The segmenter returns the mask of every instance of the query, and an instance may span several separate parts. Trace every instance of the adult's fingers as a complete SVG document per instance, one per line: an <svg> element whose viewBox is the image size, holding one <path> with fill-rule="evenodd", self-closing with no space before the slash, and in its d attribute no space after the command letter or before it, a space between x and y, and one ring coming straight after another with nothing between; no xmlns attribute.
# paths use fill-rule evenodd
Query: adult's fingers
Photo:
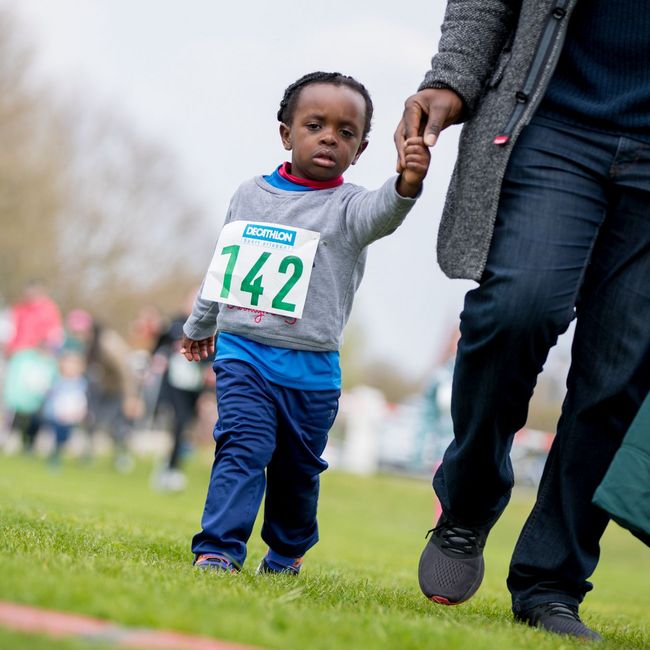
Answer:
<svg viewBox="0 0 650 650"><path fill-rule="evenodd" d="M404 148L406 141L410 138L420 135L423 118L423 105L420 100L420 92L406 100L402 117L398 125L394 135L394 140L398 155L397 171L402 172L405 163L404 156Z"/></svg>
<svg viewBox="0 0 650 650"><path fill-rule="evenodd" d="M426 104L424 110L428 117L423 133L424 139L424 143L428 146L434 146L441 131L457 121L461 116L463 108L463 101L455 91L445 88L439 89L428 89L421 91L422 95L422 101Z"/></svg>
<svg viewBox="0 0 650 650"><path fill-rule="evenodd" d="M422 104L418 93L406 100L402 118L403 126L402 132L404 141L417 136L421 134L421 124L425 110Z"/></svg>
<svg viewBox="0 0 650 650"><path fill-rule="evenodd" d="M441 105L431 106L430 108L426 125L423 132L424 144L429 147L433 146L436 144L439 134L445 127L449 112L448 107Z"/></svg>
<svg viewBox="0 0 650 650"><path fill-rule="evenodd" d="M394 134L394 142L397 154L397 160L396 169L397 173L401 173L403 171L405 163L404 154L404 148L406 140L404 133L404 120L401 119Z"/></svg>

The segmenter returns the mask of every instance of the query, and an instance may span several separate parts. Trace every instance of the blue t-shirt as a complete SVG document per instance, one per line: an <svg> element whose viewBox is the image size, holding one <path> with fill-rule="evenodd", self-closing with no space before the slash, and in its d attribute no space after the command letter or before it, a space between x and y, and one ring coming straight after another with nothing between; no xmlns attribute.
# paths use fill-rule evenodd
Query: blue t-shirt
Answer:
<svg viewBox="0 0 650 650"><path fill-rule="evenodd" d="M340 356L338 351L323 352L296 350L261 344L241 336L226 332L218 334L216 360L231 359L243 361L254 366L270 382L286 387L307 390L332 390L341 388ZM312 184L294 182L286 172L286 165L278 167L272 174L263 177L267 182L275 187L289 191L316 191L320 189Z"/></svg>

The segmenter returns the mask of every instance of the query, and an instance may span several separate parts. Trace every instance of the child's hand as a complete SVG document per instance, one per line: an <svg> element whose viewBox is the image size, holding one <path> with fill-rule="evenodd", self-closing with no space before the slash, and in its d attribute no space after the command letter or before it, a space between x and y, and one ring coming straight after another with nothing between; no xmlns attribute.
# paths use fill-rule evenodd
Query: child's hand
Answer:
<svg viewBox="0 0 650 650"><path fill-rule="evenodd" d="M183 354L188 361L194 361L198 362L213 356L215 351L215 337L213 336L199 340L193 340L184 335L181 344L180 353Z"/></svg>
<svg viewBox="0 0 650 650"><path fill-rule="evenodd" d="M407 139L404 145L404 166L399 178L397 185L397 191L401 196L410 197L415 197L420 192L423 180L427 174L430 162L430 153L429 148L425 145L422 137L412 137Z"/></svg>

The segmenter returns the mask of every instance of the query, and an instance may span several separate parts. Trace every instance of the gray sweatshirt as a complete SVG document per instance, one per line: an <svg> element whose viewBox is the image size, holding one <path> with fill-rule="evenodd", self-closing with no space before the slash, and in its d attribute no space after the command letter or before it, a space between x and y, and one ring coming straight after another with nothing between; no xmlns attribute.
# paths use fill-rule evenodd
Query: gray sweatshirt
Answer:
<svg viewBox="0 0 650 650"><path fill-rule="evenodd" d="M194 303L192 313L184 325L184 334L194 340L200 340L221 332L229 332L266 345L309 351L335 351L340 348L342 333L351 311L354 295L361 281L365 267L367 247L370 243L393 232L402 222L416 200L400 196L396 190L397 177L393 177L373 192L347 182L333 189L290 191L276 188L259 176L242 184L232 198L225 223L238 220L277 223L319 232L320 235L302 318L298 319L209 301L201 298L199 293Z"/></svg>

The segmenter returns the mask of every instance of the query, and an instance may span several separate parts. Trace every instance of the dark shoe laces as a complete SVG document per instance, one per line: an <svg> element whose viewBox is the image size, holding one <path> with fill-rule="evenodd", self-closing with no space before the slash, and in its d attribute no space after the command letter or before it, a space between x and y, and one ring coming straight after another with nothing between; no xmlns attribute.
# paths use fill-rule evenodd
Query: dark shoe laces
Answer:
<svg viewBox="0 0 650 650"><path fill-rule="evenodd" d="M551 602L540 606L540 615L547 616L555 616L572 619L581 622L581 620L578 614L577 608L560 602Z"/></svg>
<svg viewBox="0 0 650 650"><path fill-rule="evenodd" d="M598 633L586 627L579 617L577 606L558 602L551 602L538 605L528 610L515 614L515 618L534 627L540 627L550 632L588 639L594 641L601 641L602 639Z"/></svg>
<svg viewBox="0 0 650 650"><path fill-rule="evenodd" d="M440 547L459 555L471 555L476 553L481 543L481 534L476 530L455 525L448 523L444 523L428 531L425 537L425 540L431 534L438 537L441 540Z"/></svg>

